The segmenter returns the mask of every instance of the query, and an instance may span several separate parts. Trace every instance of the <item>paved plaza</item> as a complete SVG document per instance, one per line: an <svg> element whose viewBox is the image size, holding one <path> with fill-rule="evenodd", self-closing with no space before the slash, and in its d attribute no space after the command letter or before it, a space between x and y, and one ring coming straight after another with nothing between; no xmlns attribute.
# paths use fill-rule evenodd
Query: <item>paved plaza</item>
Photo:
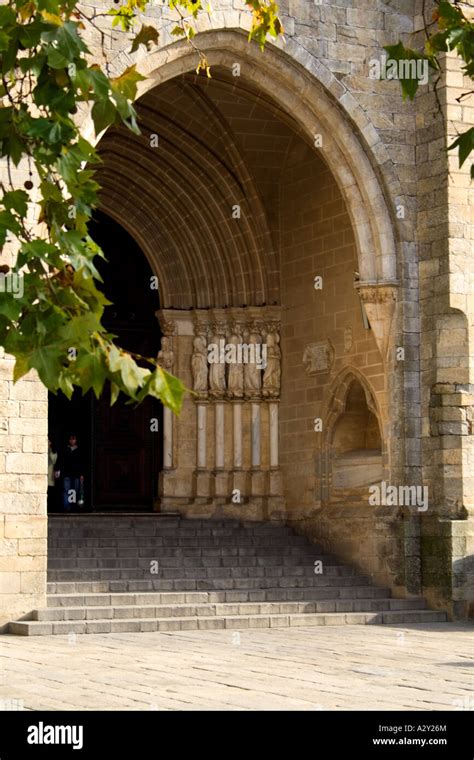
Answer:
<svg viewBox="0 0 474 760"><path fill-rule="evenodd" d="M402 626L349 626L229 631L221 630L160 633L28 637L0 636L0 697L3 709L48 710L257 710L460 710L474 709L474 626L458 623Z"/></svg>

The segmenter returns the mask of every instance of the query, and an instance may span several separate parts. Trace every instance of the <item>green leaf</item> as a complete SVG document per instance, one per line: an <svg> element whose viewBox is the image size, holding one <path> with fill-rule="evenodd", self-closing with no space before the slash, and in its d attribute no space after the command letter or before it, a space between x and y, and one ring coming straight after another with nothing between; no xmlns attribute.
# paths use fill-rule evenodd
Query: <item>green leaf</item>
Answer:
<svg viewBox="0 0 474 760"><path fill-rule="evenodd" d="M120 76L110 80L113 90L118 92L129 100L134 100L137 92L137 83L146 79L136 71L136 66L132 65L125 70Z"/></svg>
<svg viewBox="0 0 474 760"><path fill-rule="evenodd" d="M9 131L8 136L4 141L2 147L2 155L9 155L15 166L18 166L22 158L25 151L25 147L24 143L18 135L13 125L12 125Z"/></svg>
<svg viewBox="0 0 474 760"><path fill-rule="evenodd" d="M420 81L423 81L424 75L419 76L418 65L418 61L425 61L427 65L433 65L428 55L423 55L411 49L404 46L402 42L384 47L389 55L388 70L390 66L390 61L397 61L400 65L397 70L397 76L392 78L399 79L404 101L407 97L411 100L413 100L419 87ZM387 79L390 79L389 75L390 71L387 70Z"/></svg>
<svg viewBox="0 0 474 760"><path fill-rule="evenodd" d="M95 103L92 109L92 119L93 119L96 136L98 135L115 121L116 115L116 109L113 103L108 98L107 100L99 101Z"/></svg>
<svg viewBox="0 0 474 760"><path fill-rule="evenodd" d="M66 21L63 26L58 27L51 31L45 32L41 35L42 39L46 42L54 43L56 50L63 55L68 62L72 62L82 53L89 53L87 46L78 33L78 23L71 21Z"/></svg>
<svg viewBox="0 0 474 760"><path fill-rule="evenodd" d="M440 21L446 22L450 24L458 24L462 21L463 15L460 9L456 8L449 2L445 0L441 0L439 4L438 11Z"/></svg>
<svg viewBox="0 0 474 760"><path fill-rule="evenodd" d="M13 374L13 381L15 384L19 380L25 375L29 372L31 367L26 356L21 355L17 355L16 358Z"/></svg>
<svg viewBox="0 0 474 760"><path fill-rule="evenodd" d="M159 34L156 28L152 26L148 25L143 25L141 29L134 38L130 52L132 53L137 50L142 43L146 47L147 51L151 50L153 46L158 44Z"/></svg>
<svg viewBox="0 0 474 760"><path fill-rule="evenodd" d="M8 233L11 232L16 235L20 235L20 226L17 220L10 210L0 211L0 248L4 245Z"/></svg>
<svg viewBox="0 0 474 760"><path fill-rule="evenodd" d="M99 317L93 312L88 312L78 316L74 316L70 318L61 333L62 339L69 344L76 347L85 341L90 334L100 330L101 326Z"/></svg>
<svg viewBox="0 0 474 760"><path fill-rule="evenodd" d="M107 98L110 91L110 83L108 79L98 66L94 65L89 68L77 69L75 74L72 78L76 85L88 99L90 90L94 93L98 100Z"/></svg>
<svg viewBox="0 0 474 760"><path fill-rule="evenodd" d="M116 402L120 393L120 389L119 387L115 382L111 381L110 384L110 406L113 406Z"/></svg>
<svg viewBox="0 0 474 760"><path fill-rule="evenodd" d="M54 343L50 345L42 345L34 349L27 358L31 367L36 369L42 382L50 389L58 387L58 378L62 363L63 353L60 347Z"/></svg>
<svg viewBox="0 0 474 760"><path fill-rule="evenodd" d="M0 27L4 28L15 23L16 18L15 13L11 7L6 5L0 5Z"/></svg>
<svg viewBox="0 0 474 760"><path fill-rule="evenodd" d="M21 313L23 308L22 299L16 297L14 293L4 292L2 288L0 302L0 313L12 321L16 321Z"/></svg>
<svg viewBox="0 0 474 760"><path fill-rule="evenodd" d="M157 367L150 375L144 384L142 389L137 397L140 402L147 396L150 395L158 399L172 410L175 414L179 414L181 410L185 392L185 388L181 380L168 373L160 367Z"/></svg>
<svg viewBox="0 0 474 760"><path fill-rule="evenodd" d="M20 254L23 254L25 263L29 260L37 258L39 260L49 259L52 255L59 255L59 252L55 245L50 244L45 241L40 239L37 239L30 242L24 243L21 248Z"/></svg>
<svg viewBox="0 0 474 760"><path fill-rule="evenodd" d="M144 379L149 373L149 371L141 367L139 367L130 355L122 352L119 365L122 381L127 391L131 396L135 396L136 392L142 384Z"/></svg>
<svg viewBox="0 0 474 760"><path fill-rule="evenodd" d="M72 365L76 382L82 389L84 394L92 388L97 398L100 396L106 379L106 368L104 362L104 355L97 348L81 353L79 352L76 362Z"/></svg>
<svg viewBox="0 0 474 760"><path fill-rule="evenodd" d="M21 217L25 217L27 213L27 208L29 197L27 193L23 190L17 189L19 190L9 191L3 195L2 202L6 209L12 209L18 213Z"/></svg>
<svg viewBox="0 0 474 760"><path fill-rule="evenodd" d="M69 400L71 399L74 392L74 386L72 381L70 377L65 373L67 372L62 372L60 375L58 384L60 389Z"/></svg>
<svg viewBox="0 0 474 760"><path fill-rule="evenodd" d="M474 149L474 127L472 127L464 133L458 136L458 138L449 146L449 150L455 149L457 146L459 149L459 167L462 167L469 156Z"/></svg>
<svg viewBox="0 0 474 760"><path fill-rule="evenodd" d="M10 35L8 34L4 31L0 30L0 51L3 51L8 49L11 39Z"/></svg>

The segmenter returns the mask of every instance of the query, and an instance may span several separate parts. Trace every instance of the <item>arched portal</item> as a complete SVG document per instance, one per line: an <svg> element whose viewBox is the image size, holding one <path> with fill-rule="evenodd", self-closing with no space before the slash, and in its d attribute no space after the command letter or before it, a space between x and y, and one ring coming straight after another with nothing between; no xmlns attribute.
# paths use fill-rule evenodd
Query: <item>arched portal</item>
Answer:
<svg viewBox="0 0 474 760"><path fill-rule="evenodd" d="M152 73L148 88L136 102L141 135L132 135L124 128L110 128L100 142L102 209L127 229L144 251L160 283L160 326L167 339L169 366L196 394L188 398L178 421L166 411L164 422L164 464L157 507L191 514L235 514L259 518L297 508L310 509L318 492L313 423L329 394L332 378L351 360L370 376L381 406L386 407L388 388L383 364L391 322L384 319L385 302L378 304L377 289L393 287L396 275L395 244L382 185L354 125L314 78L273 51L254 59L252 47L238 77L232 75L231 56L241 52L241 36L229 32L230 54L220 39L206 35L213 77L195 75L188 51L178 46L171 62L149 56L145 64ZM270 369L229 368L226 356L227 346L269 351ZM362 316L357 288L367 290L376 306L370 314L373 327ZM221 369L209 358L217 347Z"/></svg>

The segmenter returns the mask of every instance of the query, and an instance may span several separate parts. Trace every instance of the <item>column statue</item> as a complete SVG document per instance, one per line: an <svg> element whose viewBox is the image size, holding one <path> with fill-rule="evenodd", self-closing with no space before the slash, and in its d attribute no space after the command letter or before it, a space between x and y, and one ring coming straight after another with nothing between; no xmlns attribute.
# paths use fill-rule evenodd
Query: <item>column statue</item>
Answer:
<svg viewBox="0 0 474 760"><path fill-rule="evenodd" d="M209 344L213 346L214 350L211 355L212 359L209 364L209 386L210 394L215 397L220 397L224 395L226 389L225 368L225 361L220 360L224 358L221 355L221 342L223 338L222 334L215 332L212 336Z"/></svg>
<svg viewBox="0 0 474 760"><path fill-rule="evenodd" d="M244 378L245 392L247 396L254 398L260 396L261 387L262 365L260 362L260 348L262 339L259 333L253 327L251 331L247 330L244 334L245 342L247 345L244 357L245 364L244 367Z"/></svg>
<svg viewBox="0 0 474 760"><path fill-rule="evenodd" d="M207 392L208 388L208 373L207 350L207 342L205 336L200 334L194 338L193 345L193 352L191 362L191 366L193 378L193 389L198 392L203 393Z"/></svg>
<svg viewBox="0 0 474 760"><path fill-rule="evenodd" d="M263 396L268 397L278 397L280 392L281 370L281 351L279 345L279 335L275 332L271 332L267 334L266 347L266 367L263 376Z"/></svg>
<svg viewBox="0 0 474 760"><path fill-rule="evenodd" d="M232 359L229 363L228 376L228 380L227 384L229 397L234 398L242 398L244 386L244 369L242 359L242 337L239 333L240 329L238 325L234 325L231 334L228 339L228 345L235 347L230 353Z"/></svg>
<svg viewBox="0 0 474 760"><path fill-rule="evenodd" d="M167 372L171 373L174 362L174 353L172 349L172 345L171 338L167 336L163 336L161 342L161 348L158 353L157 360L158 364Z"/></svg>

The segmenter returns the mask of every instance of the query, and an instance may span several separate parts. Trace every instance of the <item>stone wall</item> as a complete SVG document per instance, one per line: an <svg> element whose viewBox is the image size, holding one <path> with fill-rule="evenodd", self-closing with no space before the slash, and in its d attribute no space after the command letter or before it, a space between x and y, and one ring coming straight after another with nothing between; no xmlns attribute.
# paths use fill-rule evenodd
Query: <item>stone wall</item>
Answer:
<svg viewBox="0 0 474 760"><path fill-rule="evenodd" d="M32 372L14 385L12 379L13 361L2 354L0 358L0 593L0 626L9 620L12 615L18 616L39 605L45 605L46 581L47 530L46 504L47 470L47 397L45 389Z"/></svg>
<svg viewBox="0 0 474 760"><path fill-rule="evenodd" d="M421 521L420 531L423 591L433 604L450 607L454 615L468 615L474 601L473 553L474 513L472 411L474 396L472 369L472 342L474 313L472 252L473 248L472 187L469 176L470 162L460 170L456 153L446 154L446 149L460 131L466 130L473 122L473 110L468 99L458 102L457 98L469 88L469 81L463 77L458 59L452 54L446 57L446 73L439 86L439 103L429 93L419 99L417 121L418 215L417 236L419 257L421 321L420 380L422 408L423 479L430 487L430 511ZM447 126L445 130L439 114L440 107Z"/></svg>
<svg viewBox="0 0 474 760"><path fill-rule="evenodd" d="M397 539L398 524L393 515L386 521L377 510L368 506L367 487L350 487L351 464L347 457L342 460L347 489L334 489L331 481L335 461L334 428L344 410L339 408L332 421L331 400L348 374L357 382L362 381L374 404L374 416L382 440L381 465L386 481L391 477L387 450L392 422L388 406L389 383L374 332L363 318L363 304L355 287L358 277L357 252L350 218L346 206L329 167L309 148L289 158L282 171L279 202L280 215L279 224L280 235L283 367L280 435L282 471L288 518L296 528L308 534L326 548L376 576L380 582L404 586L403 559ZM362 484L366 486L381 479L377 458L370 455L374 442L366 444L368 459L358 449L356 457L362 471ZM340 401L343 408L349 388L347 382ZM359 422L365 406L363 397L358 417ZM353 448L363 448L359 437ZM314 368L309 360L314 353Z"/></svg>

